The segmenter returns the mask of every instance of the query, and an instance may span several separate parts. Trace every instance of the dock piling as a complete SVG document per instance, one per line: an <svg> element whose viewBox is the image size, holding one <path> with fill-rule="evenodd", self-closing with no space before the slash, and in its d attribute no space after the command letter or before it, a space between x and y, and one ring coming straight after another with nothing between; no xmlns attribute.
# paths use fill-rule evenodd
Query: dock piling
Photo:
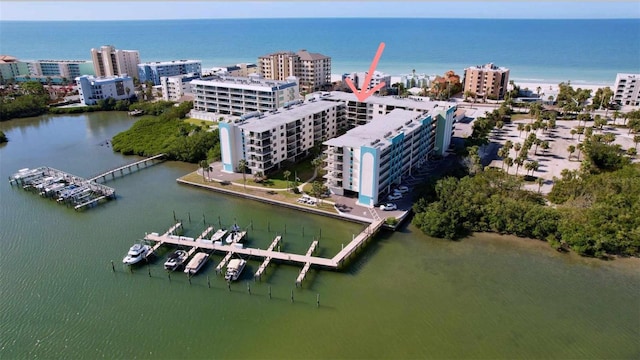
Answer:
<svg viewBox="0 0 640 360"><path fill-rule="evenodd" d="M175 216L175 211L173 211L173 215L174 223L177 222L176 215Z"/></svg>
<svg viewBox="0 0 640 360"><path fill-rule="evenodd" d="M316 304L317 302L317 307L319 307L320 303L319 297L319 293L317 293L317 299Z"/></svg>
<svg viewBox="0 0 640 360"><path fill-rule="evenodd" d="M111 260L112 273L113 272L115 272L115 268L113 260Z"/></svg>
<svg viewBox="0 0 640 360"><path fill-rule="evenodd" d="M191 277L192 276L188 275L188 281L190 285L192 284L191 281Z"/></svg>
<svg viewBox="0 0 640 360"><path fill-rule="evenodd" d="M206 225L206 219L204 213L203 214L203 225L207 226Z"/></svg>
<svg viewBox="0 0 640 360"><path fill-rule="evenodd" d="M247 290L249 294L250 295L251 295L251 291L250 284L251 283L247 282Z"/></svg>
<svg viewBox="0 0 640 360"><path fill-rule="evenodd" d="M210 287L210 278L208 274L207 276L207 283L209 289Z"/></svg>
<svg viewBox="0 0 640 360"><path fill-rule="evenodd" d="M171 272L167 272L170 283L171 281Z"/></svg>
<svg viewBox="0 0 640 360"><path fill-rule="evenodd" d="M268 221L268 232L271 232L270 227L270 221Z"/></svg>
<svg viewBox="0 0 640 360"><path fill-rule="evenodd" d="M191 219L190 212L188 212L188 218L190 225L191 223Z"/></svg>
<svg viewBox="0 0 640 360"><path fill-rule="evenodd" d="M293 304L294 300L294 293L292 288L291 293L291 301Z"/></svg>
<svg viewBox="0 0 640 360"><path fill-rule="evenodd" d="M148 262L147 264L148 272L148 276L151 277L151 275L150 266Z"/></svg>
<svg viewBox="0 0 640 360"><path fill-rule="evenodd" d="M228 291L231 291L231 285L230 281L227 281L228 289Z"/></svg>
<svg viewBox="0 0 640 360"><path fill-rule="evenodd" d="M271 287L272 286L269 286L268 291L269 299L270 299L272 298Z"/></svg>
<svg viewBox="0 0 640 360"><path fill-rule="evenodd" d="M218 216L218 220L219 228L222 228L221 224L221 220L220 216Z"/></svg>

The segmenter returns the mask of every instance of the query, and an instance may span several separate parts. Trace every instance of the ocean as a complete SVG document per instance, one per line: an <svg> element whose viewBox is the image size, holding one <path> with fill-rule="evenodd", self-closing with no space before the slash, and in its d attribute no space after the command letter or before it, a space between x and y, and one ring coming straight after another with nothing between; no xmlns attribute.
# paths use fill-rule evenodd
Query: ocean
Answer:
<svg viewBox="0 0 640 360"><path fill-rule="evenodd" d="M342 19L260 19L54 22L0 21L0 54L14 56L22 60L51 59L90 59L90 49L110 43L120 49L138 49L143 61L163 61L181 59L201 59L204 68L256 61L259 56L276 51L305 49L332 57L332 74L367 70L380 42L384 42L386 46L377 69L393 75L409 74L415 69L417 73L442 74L450 69L461 75L466 67L490 62L511 69L510 78L515 81L556 83L569 80L573 84L613 84L617 73L640 73L640 19L604 20L509 20L475 19Z"/></svg>

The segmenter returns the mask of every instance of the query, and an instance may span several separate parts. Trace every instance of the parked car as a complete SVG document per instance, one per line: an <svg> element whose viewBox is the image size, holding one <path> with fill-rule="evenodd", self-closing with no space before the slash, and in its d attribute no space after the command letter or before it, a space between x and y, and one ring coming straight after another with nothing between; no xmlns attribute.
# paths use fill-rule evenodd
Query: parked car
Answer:
<svg viewBox="0 0 640 360"><path fill-rule="evenodd" d="M387 204L380 205L380 210L387 211L392 211L397 209L397 208L396 204L392 203L385 203Z"/></svg>
<svg viewBox="0 0 640 360"><path fill-rule="evenodd" d="M392 201L397 200L402 198L402 195L399 193L396 193L388 195L387 199L388 201Z"/></svg>
<svg viewBox="0 0 640 360"><path fill-rule="evenodd" d="M407 186L401 185L399 186L394 190L400 191L398 192L402 193L406 193L409 192L409 188Z"/></svg>

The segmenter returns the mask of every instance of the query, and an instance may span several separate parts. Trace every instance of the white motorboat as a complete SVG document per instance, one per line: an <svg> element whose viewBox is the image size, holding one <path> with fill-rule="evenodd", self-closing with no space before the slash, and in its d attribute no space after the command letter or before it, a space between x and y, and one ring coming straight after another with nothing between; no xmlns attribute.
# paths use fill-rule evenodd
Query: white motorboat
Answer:
<svg viewBox="0 0 640 360"><path fill-rule="evenodd" d="M137 263L146 258L150 254L148 254L151 249L150 245L142 244L133 244L129 250L127 254L123 259L123 263L128 265L132 265Z"/></svg>
<svg viewBox="0 0 640 360"><path fill-rule="evenodd" d="M184 272L190 275L192 275L198 272L206 262L209 256L210 255L204 252L197 252L185 267Z"/></svg>
<svg viewBox="0 0 640 360"><path fill-rule="evenodd" d="M221 241L226 234L227 234L227 230L221 229L219 229L212 235L211 239L213 242L217 241Z"/></svg>
<svg viewBox="0 0 640 360"><path fill-rule="evenodd" d="M246 235L246 231L233 231L227 236L226 240L225 240L227 244L231 244L241 242L245 235Z"/></svg>
<svg viewBox="0 0 640 360"><path fill-rule="evenodd" d="M177 250L172 253L171 253L167 259L164 264L164 269L173 271L175 270L184 264L188 257L188 253L186 251L182 250Z"/></svg>
<svg viewBox="0 0 640 360"><path fill-rule="evenodd" d="M242 259L231 259L227 265L227 270L225 276L225 280L230 281L235 281L238 279L246 264L246 260Z"/></svg>

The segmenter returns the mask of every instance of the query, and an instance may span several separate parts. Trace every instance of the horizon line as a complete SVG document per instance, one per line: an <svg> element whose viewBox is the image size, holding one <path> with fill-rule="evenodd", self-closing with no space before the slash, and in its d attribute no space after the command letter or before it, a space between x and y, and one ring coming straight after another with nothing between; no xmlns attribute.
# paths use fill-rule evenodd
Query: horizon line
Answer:
<svg viewBox="0 0 640 360"><path fill-rule="evenodd" d="M538 20L608 20L640 20L640 17L595 17L589 18L585 17L577 18L539 18L517 17L494 18L488 17L421 17L417 16L399 17L359 17L343 16L345 17L335 16L320 17L312 16L296 16L294 17L241 17L235 18L231 17L217 18L163 18L151 19L147 18L137 19L102 19L98 20L94 19L20 19L4 20L0 18L0 22L105 22L128 21L180 21L203 20L285 20L308 19L420 19L443 20Z"/></svg>

